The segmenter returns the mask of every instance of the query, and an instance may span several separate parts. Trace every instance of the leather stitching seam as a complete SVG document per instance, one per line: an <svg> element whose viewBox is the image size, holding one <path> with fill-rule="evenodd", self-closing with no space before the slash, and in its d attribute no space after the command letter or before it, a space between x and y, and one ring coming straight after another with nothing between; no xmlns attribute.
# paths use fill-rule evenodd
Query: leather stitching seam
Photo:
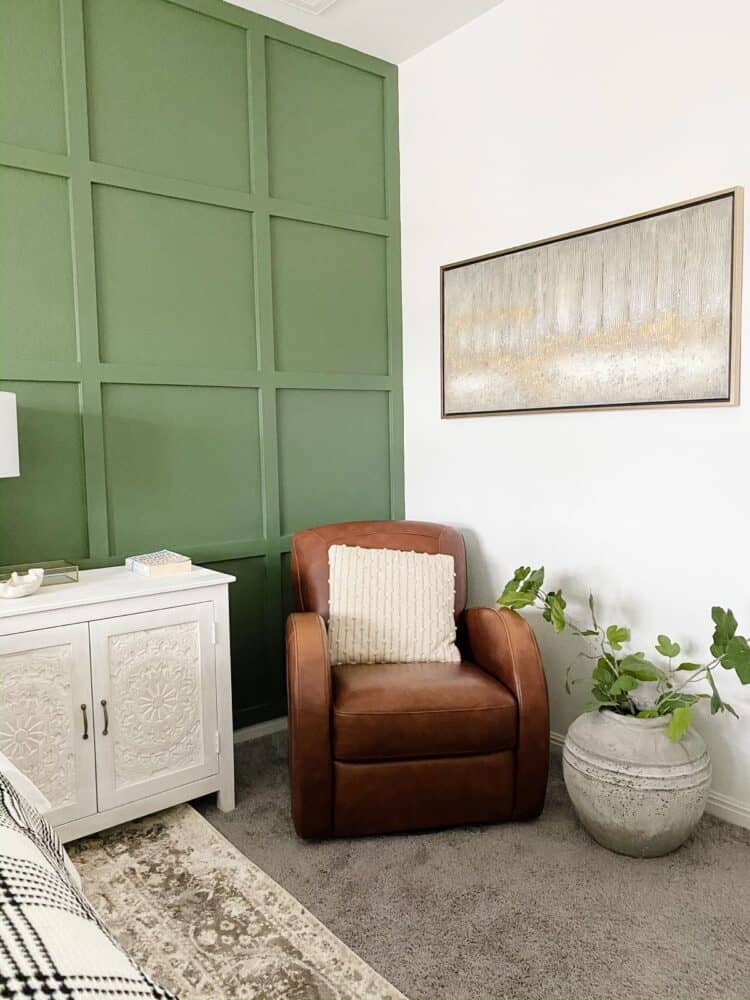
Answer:
<svg viewBox="0 0 750 1000"><path fill-rule="evenodd" d="M412 711L395 710L391 711L385 710L379 710L356 712L341 710L334 708L334 715L347 717L398 716L405 718L417 717L423 715L446 713L455 713L459 714L481 712L516 712L515 706L479 706L475 708L457 708L427 709Z"/></svg>

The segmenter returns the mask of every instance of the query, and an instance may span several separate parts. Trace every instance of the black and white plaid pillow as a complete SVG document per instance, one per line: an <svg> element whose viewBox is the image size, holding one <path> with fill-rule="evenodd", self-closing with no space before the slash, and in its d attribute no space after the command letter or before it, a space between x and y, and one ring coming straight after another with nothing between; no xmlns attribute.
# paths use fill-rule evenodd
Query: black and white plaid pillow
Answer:
<svg viewBox="0 0 750 1000"><path fill-rule="evenodd" d="M47 822L17 791L6 777L0 773L0 999L11 1000L98 1000L138 998L149 1000L175 1000L171 994L159 986L135 965L111 935L79 887L74 883L66 866L66 855L58 838Z"/></svg>

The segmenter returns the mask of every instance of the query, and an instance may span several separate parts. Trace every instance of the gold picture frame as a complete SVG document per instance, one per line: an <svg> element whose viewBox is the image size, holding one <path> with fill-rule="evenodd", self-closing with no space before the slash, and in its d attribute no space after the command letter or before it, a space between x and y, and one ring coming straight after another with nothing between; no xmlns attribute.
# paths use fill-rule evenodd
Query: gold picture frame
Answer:
<svg viewBox="0 0 750 1000"><path fill-rule="evenodd" d="M743 209L743 188L734 187L634 215L442 266L440 270L441 318L441 415L445 418L500 414L675 406L727 406L739 403ZM579 319L590 328L581 332L569 315L564 338L555 330L561 298L569 313L577 302ZM585 401L587 359L592 357L591 399ZM561 370L574 371L565 402L564 379L554 379ZM679 392L667 393L671 379L683 378ZM503 400L502 386L511 405L494 405ZM659 398L645 398L653 385Z"/></svg>

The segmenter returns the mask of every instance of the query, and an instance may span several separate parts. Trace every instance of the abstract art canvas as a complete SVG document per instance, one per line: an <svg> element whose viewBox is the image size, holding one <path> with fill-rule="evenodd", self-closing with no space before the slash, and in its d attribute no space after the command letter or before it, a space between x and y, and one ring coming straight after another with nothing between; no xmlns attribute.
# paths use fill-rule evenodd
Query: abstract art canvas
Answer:
<svg viewBox="0 0 750 1000"><path fill-rule="evenodd" d="M442 416L642 405L733 403L737 402L741 249L741 188L731 190L441 268L442 298Z"/></svg>

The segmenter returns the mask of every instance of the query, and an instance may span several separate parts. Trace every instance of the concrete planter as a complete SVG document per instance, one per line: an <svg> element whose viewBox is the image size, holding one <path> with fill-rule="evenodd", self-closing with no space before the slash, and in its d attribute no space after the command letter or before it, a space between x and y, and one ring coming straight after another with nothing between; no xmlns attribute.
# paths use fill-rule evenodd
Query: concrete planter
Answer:
<svg viewBox="0 0 750 1000"><path fill-rule="evenodd" d="M688 838L704 812L711 781L711 763L705 743L697 732L690 728L681 742L670 742L665 731L670 718L640 719L603 710L580 716L569 728L563 751L563 768L566 787L581 822L594 839L610 850L635 857L656 857L673 851Z"/></svg>

